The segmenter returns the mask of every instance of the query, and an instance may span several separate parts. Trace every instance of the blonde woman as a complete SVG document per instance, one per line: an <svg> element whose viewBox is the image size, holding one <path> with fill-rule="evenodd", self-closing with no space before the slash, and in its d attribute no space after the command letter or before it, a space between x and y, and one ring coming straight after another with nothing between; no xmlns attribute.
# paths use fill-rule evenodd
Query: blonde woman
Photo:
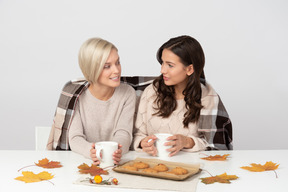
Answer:
<svg viewBox="0 0 288 192"><path fill-rule="evenodd" d="M95 143L101 141L116 141L119 145L119 149L115 151L113 155L114 163L118 164L121 159L123 153L128 152L132 140L133 118L135 109L136 97L135 91L131 86L120 82L121 72L121 66L117 48L111 43L100 38L91 38L84 42L79 51L79 66L86 80L68 83L64 88L62 93L64 99L70 95L72 95L69 102L62 102L67 103L65 121L57 127L62 127L62 132L58 138L58 142L55 132L53 141L51 142L55 149L69 149L93 160L94 164L98 165L100 163L96 156ZM53 124L57 124L57 111L62 111L57 109ZM65 108L58 104L58 108ZM62 101L60 97L59 103ZM66 89L66 94L63 93ZM74 85L78 86L76 89Z"/></svg>

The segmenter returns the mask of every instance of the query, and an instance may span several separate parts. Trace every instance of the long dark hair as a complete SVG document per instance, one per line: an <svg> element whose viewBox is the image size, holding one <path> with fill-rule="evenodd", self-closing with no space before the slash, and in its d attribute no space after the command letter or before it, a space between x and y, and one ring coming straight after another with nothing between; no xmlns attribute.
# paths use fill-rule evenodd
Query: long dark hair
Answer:
<svg viewBox="0 0 288 192"><path fill-rule="evenodd" d="M188 82L186 87L183 91L184 98L186 105L187 111L184 115L184 119L183 121L184 127L187 127L190 122L194 123L197 122L200 116L200 110L202 109L201 100L201 83L205 84L205 77L203 68L205 64L205 58L203 50L199 42L195 39L189 36L184 35L178 37L172 38L162 45L158 50L157 55L157 59L160 64L162 64L162 53L164 49L170 50L180 58L182 63L186 66L193 65L194 71L192 75L188 76ZM158 115L162 117L169 117L172 113L177 107L177 102L175 98L175 91L174 86L169 86L165 85L162 74L153 81L153 84L156 89L158 93L155 102L157 106L155 109L158 111L153 115Z"/></svg>

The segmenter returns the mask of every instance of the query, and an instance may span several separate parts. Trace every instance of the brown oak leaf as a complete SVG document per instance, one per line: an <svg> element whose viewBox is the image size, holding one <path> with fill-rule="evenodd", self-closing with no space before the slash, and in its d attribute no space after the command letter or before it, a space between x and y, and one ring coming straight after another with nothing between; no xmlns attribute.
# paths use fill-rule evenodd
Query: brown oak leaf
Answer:
<svg viewBox="0 0 288 192"><path fill-rule="evenodd" d="M238 176L234 175L227 175L226 173L222 173L224 174L208 177L204 178L200 178L203 183L207 184L211 184L216 182L223 183L229 183L227 184L231 183L230 180L234 180L238 179Z"/></svg>
<svg viewBox="0 0 288 192"><path fill-rule="evenodd" d="M92 164L93 165L89 166L88 165L84 163L78 166L79 170L79 172L83 174L88 174L88 172L91 176L100 175L102 174L105 175L109 174L108 171L105 170L97 166Z"/></svg>
<svg viewBox="0 0 288 192"><path fill-rule="evenodd" d="M231 154L226 154L222 155L215 155L213 156L209 155L211 156L200 158L202 159L212 161L223 161L227 160L227 157Z"/></svg>
<svg viewBox="0 0 288 192"><path fill-rule="evenodd" d="M49 180L51 179L55 176L53 175L52 174L45 171L41 172L37 174L32 173L34 172L27 171L23 171L22 174L23 176L16 177L15 179L21 181L26 182L24 183L40 182L38 181Z"/></svg>
<svg viewBox="0 0 288 192"><path fill-rule="evenodd" d="M50 161L46 158L43 159L38 161L39 162L34 164L40 167L47 168L58 168L63 166L59 163L61 162L54 161Z"/></svg>

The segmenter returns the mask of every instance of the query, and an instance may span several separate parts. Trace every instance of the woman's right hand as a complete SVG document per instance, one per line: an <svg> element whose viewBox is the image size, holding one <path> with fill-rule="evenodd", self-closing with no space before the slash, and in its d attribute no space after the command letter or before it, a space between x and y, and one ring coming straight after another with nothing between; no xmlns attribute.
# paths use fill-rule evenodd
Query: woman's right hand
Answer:
<svg viewBox="0 0 288 192"><path fill-rule="evenodd" d="M141 140L140 145L141 146L143 151L153 156L156 156L157 154L157 150L154 144L157 138L155 135L150 135L152 136L148 136Z"/></svg>
<svg viewBox="0 0 288 192"><path fill-rule="evenodd" d="M99 165L100 163L100 162L96 155L95 143L92 143L92 145L90 151L90 156L92 160L94 165Z"/></svg>

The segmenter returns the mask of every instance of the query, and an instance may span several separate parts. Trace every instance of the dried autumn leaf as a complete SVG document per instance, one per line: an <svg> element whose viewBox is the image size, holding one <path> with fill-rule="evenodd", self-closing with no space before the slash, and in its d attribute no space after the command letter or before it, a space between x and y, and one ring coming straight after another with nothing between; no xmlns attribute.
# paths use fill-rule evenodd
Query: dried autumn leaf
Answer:
<svg viewBox="0 0 288 192"><path fill-rule="evenodd" d="M30 165L23 167L18 170L18 172L23 169L28 167L35 166L35 165L41 167L46 168L58 168L63 166L59 163L61 162L51 161L50 161L46 158L43 159L38 161L39 162L34 164L34 165Z"/></svg>
<svg viewBox="0 0 288 192"><path fill-rule="evenodd" d="M215 155L213 156L209 155L211 156L200 158L202 159L212 161L223 161L227 160L227 157L231 154L226 154L222 155Z"/></svg>
<svg viewBox="0 0 288 192"><path fill-rule="evenodd" d="M32 173L34 172L27 171L23 171L22 174L23 176L16 177L15 179L20 181L24 181L25 183L40 182L38 181L49 180L51 179L55 176L53 175L52 174L45 171L41 172L37 174Z"/></svg>
<svg viewBox="0 0 288 192"><path fill-rule="evenodd" d="M43 159L38 161L39 162L34 164L40 167L47 168L58 168L63 166L59 163L61 162L54 161L50 161L46 158Z"/></svg>
<svg viewBox="0 0 288 192"><path fill-rule="evenodd" d="M277 174L275 170L279 167L280 164L274 163L271 161L267 162L263 165L254 163L249 164L252 166L244 166L240 168L254 172L272 171L276 174L276 178L278 178Z"/></svg>
<svg viewBox="0 0 288 192"><path fill-rule="evenodd" d="M224 174L208 177L204 178L200 178L203 183L207 184L211 184L216 182L223 183L231 183L230 180L235 180L239 178L235 175L227 175L226 173L222 173Z"/></svg>
<svg viewBox="0 0 288 192"><path fill-rule="evenodd" d="M275 170L279 167L279 163L277 166L277 164L272 162L273 161L269 161L270 162L266 162L264 165L252 163L250 165L252 166L248 167L250 166L246 166L240 167L243 169L255 172L261 172L266 171Z"/></svg>
<svg viewBox="0 0 288 192"><path fill-rule="evenodd" d="M102 175L107 175L108 173L108 171L106 171L103 169L97 166L92 164L93 165L89 166L88 165L84 163L78 166L79 170L80 173L84 174L88 174L88 173L92 176L99 175L104 174Z"/></svg>

